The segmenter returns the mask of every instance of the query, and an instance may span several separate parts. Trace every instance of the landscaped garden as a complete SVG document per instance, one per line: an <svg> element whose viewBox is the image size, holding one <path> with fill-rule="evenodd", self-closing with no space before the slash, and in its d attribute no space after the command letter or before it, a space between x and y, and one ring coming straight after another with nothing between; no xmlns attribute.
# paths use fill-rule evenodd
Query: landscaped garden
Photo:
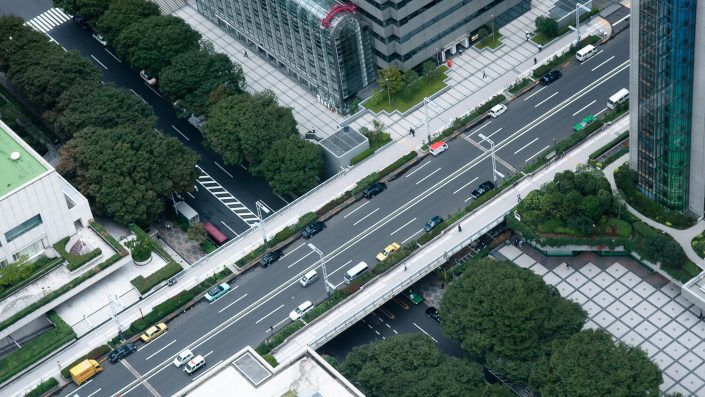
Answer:
<svg viewBox="0 0 705 397"><path fill-rule="evenodd" d="M429 61L423 65L423 74L420 78L415 72L411 71L403 72L390 70L385 73L385 70L380 71L380 77L379 82L381 89L369 99L362 104L365 107L376 113L383 111L391 112L395 110L403 112L422 102L425 97L429 97L440 90L446 87L445 79L447 67L444 65L437 67L433 61ZM409 72L413 72L412 76Z"/></svg>

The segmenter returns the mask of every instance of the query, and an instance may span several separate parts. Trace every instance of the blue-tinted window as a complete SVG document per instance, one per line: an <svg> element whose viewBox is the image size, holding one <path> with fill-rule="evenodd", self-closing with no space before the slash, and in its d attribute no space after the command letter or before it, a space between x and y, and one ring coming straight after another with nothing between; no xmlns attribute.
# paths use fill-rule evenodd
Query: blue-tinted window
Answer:
<svg viewBox="0 0 705 397"><path fill-rule="evenodd" d="M10 242L28 231L43 223L41 216L38 214L6 232L5 237L8 242Z"/></svg>

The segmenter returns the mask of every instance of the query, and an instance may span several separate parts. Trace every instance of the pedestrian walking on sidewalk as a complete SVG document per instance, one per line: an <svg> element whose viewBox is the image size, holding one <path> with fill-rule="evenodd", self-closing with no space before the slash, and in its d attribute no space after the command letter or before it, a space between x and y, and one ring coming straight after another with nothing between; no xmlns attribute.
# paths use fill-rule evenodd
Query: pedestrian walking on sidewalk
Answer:
<svg viewBox="0 0 705 397"><path fill-rule="evenodd" d="M484 79L486 76L486 72L483 70L482 78Z"/></svg>
<svg viewBox="0 0 705 397"><path fill-rule="evenodd" d="M458 232L462 232L462 229L460 224L458 224Z"/></svg>
<svg viewBox="0 0 705 397"><path fill-rule="evenodd" d="M533 60L534 60L534 65L538 64L537 63L537 59L535 56Z"/></svg>
<svg viewBox="0 0 705 397"><path fill-rule="evenodd" d="M247 58L248 58L248 54L246 50L244 52L244 57Z"/></svg>
<svg viewBox="0 0 705 397"><path fill-rule="evenodd" d="M407 271L407 265L404 265L403 270L406 271Z"/></svg>

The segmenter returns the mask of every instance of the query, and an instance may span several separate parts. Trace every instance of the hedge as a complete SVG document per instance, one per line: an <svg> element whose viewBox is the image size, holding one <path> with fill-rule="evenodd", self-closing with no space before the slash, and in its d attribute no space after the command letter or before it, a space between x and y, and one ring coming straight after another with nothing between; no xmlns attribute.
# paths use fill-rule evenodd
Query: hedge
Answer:
<svg viewBox="0 0 705 397"><path fill-rule="evenodd" d="M22 371L33 364L40 361L46 356L53 352L57 349L76 338L76 334L69 325L64 322L56 313L52 311L46 314L50 321L54 324L53 328L41 334L25 344L19 349L5 356L0 359L0 383L4 382Z"/></svg>
<svg viewBox="0 0 705 397"><path fill-rule="evenodd" d="M138 290L141 295L143 295L150 290L163 281L169 279L183 270L182 266L175 262L168 262L166 265L146 277L140 275L130 281L133 286Z"/></svg>
<svg viewBox="0 0 705 397"><path fill-rule="evenodd" d="M20 289L40 278L52 271L57 267L64 263L64 259L61 257L53 258L49 258L45 256L42 256L37 259L24 265L25 266L31 267L31 273L26 278L6 287L0 287L0 301L13 294Z"/></svg>
<svg viewBox="0 0 705 397"><path fill-rule="evenodd" d="M148 236L146 232L144 232L142 228L134 224L130 224L128 227L131 232L134 233L137 237L148 238L152 243L151 247L153 251L157 252L161 257L167 261L176 262L167 251L160 245L155 241Z"/></svg>
<svg viewBox="0 0 705 397"><path fill-rule="evenodd" d="M54 249L67 261L67 266L68 270L72 271L77 269L98 256L101 255L102 251L99 247L85 254L75 255L70 253L66 251L65 247L70 238L71 237L66 237L53 245Z"/></svg>
<svg viewBox="0 0 705 397"><path fill-rule="evenodd" d="M533 82L530 78L526 77L512 84L508 87L508 92L514 95L519 91L523 89Z"/></svg>
<svg viewBox="0 0 705 397"><path fill-rule="evenodd" d="M579 132L575 132L570 135L565 139L561 141L556 145L555 150L556 154L561 154L569 150L587 138L587 137L600 128L603 127L604 124L599 118Z"/></svg>
<svg viewBox="0 0 705 397"><path fill-rule="evenodd" d="M71 378L70 373L70 369L77 365L81 362L87 359L92 359L98 361L104 356L111 352L111 348L107 345L100 345L89 352L85 355L66 366L62 368L60 372L62 377L68 380Z"/></svg>
<svg viewBox="0 0 705 397"><path fill-rule="evenodd" d="M589 155L589 159L595 160L621 142L629 136L629 131L625 131L618 136Z"/></svg>
<svg viewBox="0 0 705 397"><path fill-rule="evenodd" d="M272 349L284 342L284 340L306 325L301 321L296 321L289 324L280 330L272 336L269 340L269 342L265 341L255 349L262 357L270 353Z"/></svg>
<svg viewBox="0 0 705 397"><path fill-rule="evenodd" d="M376 141L370 140L370 147L352 158L350 162L351 165L355 165L359 163L368 157L374 154L378 149L382 147L388 143L392 140L388 133L383 133L383 138Z"/></svg>
<svg viewBox="0 0 705 397"><path fill-rule="evenodd" d="M125 249L106 229L100 224L94 221L89 222L89 226L97 233L110 245L118 252L122 254L123 256L127 255L127 251Z"/></svg>
<svg viewBox="0 0 705 397"><path fill-rule="evenodd" d="M40 397L44 396L47 392L57 386L58 386L59 382L53 377L41 383L25 395L24 397Z"/></svg>

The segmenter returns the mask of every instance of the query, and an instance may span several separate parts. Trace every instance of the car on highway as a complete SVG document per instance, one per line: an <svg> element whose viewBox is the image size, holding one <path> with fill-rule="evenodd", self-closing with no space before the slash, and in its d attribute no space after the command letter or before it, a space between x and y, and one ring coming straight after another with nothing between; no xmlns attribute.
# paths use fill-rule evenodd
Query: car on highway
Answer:
<svg viewBox="0 0 705 397"><path fill-rule="evenodd" d="M102 45L105 46L107 46L107 42L102 35L96 32L95 31L92 35L92 37Z"/></svg>
<svg viewBox="0 0 705 397"><path fill-rule="evenodd" d="M174 366L178 368L185 364L186 363L194 357L193 353L190 349L186 349L178 354L174 359L173 362Z"/></svg>
<svg viewBox="0 0 705 397"><path fill-rule="evenodd" d="M270 265L278 260L283 256L283 252L280 250L272 250L274 251L269 251L264 254L261 258L260 260L260 264L262 267L266 267Z"/></svg>
<svg viewBox="0 0 705 397"><path fill-rule="evenodd" d="M417 305L424 301L423 297L419 294L411 289L404 295L410 300L410 301L416 305Z"/></svg>
<svg viewBox="0 0 705 397"><path fill-rule="evenodd" d="M401 248L400 244L393 242L393 243L389 245L382 251L376 256L376 260L383 261L390 255Z"/></svg>
<svg viewBox="0 0 705 397"><path fill-rule="evenodd" d="M140 76L145 82L151 86L153 86L157 84L157 79L154 77L148 75L146 71L147 70L141 70L139 74L140 74Z"/></svg>
<svg viewBox="0 0 705 397"><path fill-rule="evenodd" d="M550 71L540 78L540 83L544 86L546 86L550 84L558 79L562 76L561 72L557 70L552 70L554 71Z"/></svg>
<svg viewBox="0 0 705 397"><path fill-rule="evenodd" d="M493 182L489 181L486 181L482 183L476 189L471 192L471 196L475 199L477 199L488 192L494 189L495 187Z"/></svg>
<svg viewBox="0 0 705 397"><path fill-rule="evenodd" d="M184 373L185 371L188 375L192 375L195 372L201 368L205 366L205 358L200 355L198 355L187 362L187 363L184 367Z"/></svg>
<svg viewBox="0 0 705 397"><path fill-rule="evenodd" d="M492 118L496 118L503 114L503 113L507 111L507 106L503 104L497 104L489 110L489 114Z"/></svg>
<svg viewBox="0 0 705 397"><path fill-rule="evenodd" d="M379 182L370 186L364 190L362 194L364 198L370 199L384 191L387 187L385 183L381 182Z"/></svg>
<svg viewBox="0 0 705 397"><path fill-rule="evenodd" d="M438 225L443 222L443 218L439 216L433 216L424 226L424 231L429 232Z"/></svg>
<svg viewBox="0 0 705 397"><path fill-rule="evenodd" d="M425 314L434 321L438 323L440 323L440 318L438 312L438 311L435 307L431 306L425 310Z"/></svg>
<svg viewBox="0 0 705 397"><path fill-rule="evenodd" d="M581 131L587 127L589 125L596 121L596 117L593 115L588 115L579 122L577 123L573 126L573 130L577 132Z"/></svg>
<svg viewBox="0 0 705 397"><path fill-rule="evenodd" d="M85 17L82 16L77 14L72 17L73 22L83 29L85 29L88 27L88 23Z"/></svg>
<svg viewBox="0 0 705 397"><path fill-rule="evenodd" d="M140 338L144 343L148 343L154 340L165 333L169 327L164 323L160 323L156 325L151 327L144 332L140 337Z"/></svg>
<svg viewBox="0 0 705 397"><path fill-rule="evenodd" d="M326 227L325 223L321 221L315 221L311 223L301 232L301 237L305 238L306 239L311 238L311 237L325 229Z"/></svg>
<svg viewBox="0 0 705 397"><path fill-rule="evenodd" d="M228 283L221 283L221 284L211 287L205 295L205 299L209 302L213 302L219 298L225 295L231 289Z"/></svg>
<svg viewBox="0 0 705 397"><path fill-rule="evenodd" d="M296 321L304 315L313 308L313 305L311 301L305 301L304 303L300 304L297 308L290 312L289 317L292 321Z"/></svg>
<svg viewBox="0 0 705 397"><path fill-rule="evenodd" d="M117 363L120 360L128 356L138 349L134 344L130 343L126 343L117 347L117 348L111 351L108 356L108 361L113 364Z"/></svg>

